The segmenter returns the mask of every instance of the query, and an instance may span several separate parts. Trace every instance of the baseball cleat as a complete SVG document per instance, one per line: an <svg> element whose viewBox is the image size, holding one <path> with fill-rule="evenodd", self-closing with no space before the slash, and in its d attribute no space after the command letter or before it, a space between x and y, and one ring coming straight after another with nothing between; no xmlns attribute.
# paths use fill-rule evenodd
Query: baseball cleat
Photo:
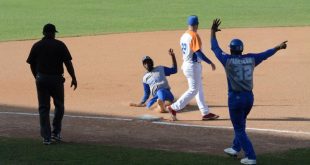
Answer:
<svg viewBox="0 0 310 165"><path fill-rule="evenodd" d="M60 134L60 133L56 134L52 134L51 138L56 141L61 141L62 139L62 138Z"/></svg>
<svg viewBox="0 0 310 165"><path fill-rule="evenodd" d="M46 145L50 145L51 143L51 139L49 138L44 138L43 140L43 144Z"/></svg>
<svg viewBox="0 0 310 165"><path fill-rule="evenodd" d="M256 165L256 160L254 159L248 159L247 157L242 159L241 159L240 163L242 164L249 165Z"/></svg>
<svg viewBox="0 0 310 165"><path fill-rule="evenodd" d="M172 106L167 106L166 108L169 112L171 116L172 121L177 121L176 115L176 111L175 110L170 107Z"/></svg>
<svg viewBox="0 0 310 165"><path fill-rule="evenodd" d="M208 113L208 114L203 116L202 119L203 120L213 120L219 118L219 116L212 113Z"/></svg>
<svg viewBox="0 0 310 165"><path fill-rule="evenodd" d="M233 157L237 157L238 152L232 148L228 148L224 149L224 152L228 155Z"/></svg>

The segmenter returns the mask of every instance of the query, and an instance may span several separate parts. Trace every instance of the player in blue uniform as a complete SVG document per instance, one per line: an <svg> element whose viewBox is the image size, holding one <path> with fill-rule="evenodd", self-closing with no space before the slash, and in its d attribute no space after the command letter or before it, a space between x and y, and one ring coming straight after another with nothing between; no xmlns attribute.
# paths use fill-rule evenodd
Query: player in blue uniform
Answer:
<svg viewBox="0 0 310 165"><path fill-rule="evenodd" d="M143 77L144 96L142 98L141 102L137 104L135 103L130 103L130 106L141 107L147 106L145 107L150 108L155 104L153 103L157 102L159 110L159 112L163 113L167 112L165 110L165 105L169 105L173 102L174 98L174 97L170 90L170 87L166 78L166 76L177 73L177 64L175 56L173 49L169 49L169 51L168 52L172 59L173 64L171 68L163 66L158 66L154 67L154 63L152 59L148 56L143 57L142 62L142 63L144 67L147 71ZM152 100L151 98L147 103L147 101L149 97L151 93L153 96Z"/></svg>
<svg viewBox="0 0 310 165"><path fill-rule="evenodd" d="M228 85L228 104L230 116L231 121L233 125L235 135L232 147L224 150L225 153L230 155L235 156L243 149L245 153L245 158L241 159L241 164L256 164L256 155L250 140L247 135L245 131L246 127L246 120L247 116L251 110L254 100L253 91L252 93L253 85L253 72L255 67L268 58L273 55L279 50L287 48L286 42L288 41L283 42L277 46L264 52L256 54L251 53L242 55L243 49L243 45L242 41L238 39L233 39L229 44L231 55L228 54L222 51L218 44L216 37L216 32L220 31L219 26L221 23L220 19L215 19L212 26L211 31L211 48L217 58L222 64L224 66L227 77Z"/></svg>

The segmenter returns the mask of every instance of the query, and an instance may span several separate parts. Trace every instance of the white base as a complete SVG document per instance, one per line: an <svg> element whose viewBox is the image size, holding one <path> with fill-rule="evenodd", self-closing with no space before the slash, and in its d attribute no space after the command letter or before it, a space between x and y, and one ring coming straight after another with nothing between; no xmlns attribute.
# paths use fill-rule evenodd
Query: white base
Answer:
<svg viewBox="0 0 310 165"><path fill-rule="evenodd" d="M136 119L140 120L151 121L158 121L162 120L162 117L155 116L147 114L143 114L145 115L138 116Z"/></svg>

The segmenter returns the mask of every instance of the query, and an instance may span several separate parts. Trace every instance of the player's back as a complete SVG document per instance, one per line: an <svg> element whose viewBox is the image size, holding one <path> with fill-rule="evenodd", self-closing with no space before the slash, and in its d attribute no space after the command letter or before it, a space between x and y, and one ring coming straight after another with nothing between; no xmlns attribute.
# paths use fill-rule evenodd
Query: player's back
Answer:
<svg viewBox="0 0 310 165"><path fill-rule="evenodd" d="M227 60L225 65L225 69L227 76L229 88L229 91L242 92L248 91L252 91L253 87L253 74L255 66L255 58L249 55L229 55L228 57L227 55Z"/></svg>
<svg viewBox="0 0 310 165"><path fill-rule="evenodd" d="M38 72L46 74L54 75L58 75L63 74L64 70L63 69L63 62L69 60L73 59L72 58L67 48L63 42L56 39L50 38L43 38L43 39L35 43L31 51L29 60L34 60L30 58L35 58L36 67Z"/></svg>

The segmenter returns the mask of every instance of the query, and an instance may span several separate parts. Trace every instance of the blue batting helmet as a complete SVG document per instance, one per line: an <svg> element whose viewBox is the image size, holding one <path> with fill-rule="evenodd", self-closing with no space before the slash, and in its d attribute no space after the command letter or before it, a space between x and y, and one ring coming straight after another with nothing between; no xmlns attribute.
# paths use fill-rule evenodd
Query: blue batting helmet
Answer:
<svg viewBox="0 0 310 165"><path fill-rule="evenodd" d="M236 51L241 52L243 51L243 46L244 48L243 43L240 39L234 39L232 40L231 41L229 46L232 51Z"/></svg>
<svg viewBox="0 0 310 165"><path fill-rule="evenodd" d="M198 17L199 16L194 15L190 15L192 16L189 16L187 21L188 25L194 26L199 24Z"/></svg>

